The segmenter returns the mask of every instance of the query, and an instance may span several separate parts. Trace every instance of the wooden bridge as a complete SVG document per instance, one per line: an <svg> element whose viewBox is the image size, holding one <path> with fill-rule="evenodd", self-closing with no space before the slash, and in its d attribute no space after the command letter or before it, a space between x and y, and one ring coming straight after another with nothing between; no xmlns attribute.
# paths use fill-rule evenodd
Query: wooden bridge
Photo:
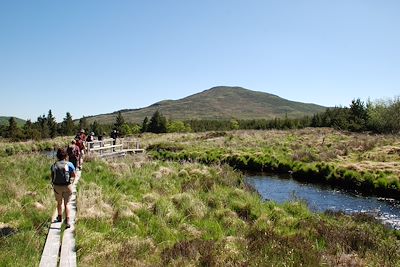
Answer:
<svg viewBox="0 0 400 267"><path fill-rule="evenodd" d="M87 155L91 155L98 156L103 158L110 157L125 156L126 154L130 154L143 153L145 149L141 149L139 141L135 140L125 140L117 139L115 142L114 139L107 139L100 141L96 140L96 141L86 143L86 151Z"/></svg>

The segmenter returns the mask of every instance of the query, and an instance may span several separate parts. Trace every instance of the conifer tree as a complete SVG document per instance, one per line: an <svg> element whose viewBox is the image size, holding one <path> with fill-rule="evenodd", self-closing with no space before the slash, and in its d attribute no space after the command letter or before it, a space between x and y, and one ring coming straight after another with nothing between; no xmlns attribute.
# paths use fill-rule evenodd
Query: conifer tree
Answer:
<svg viewBox="0 0 400 267"><path fill-rule="evenodd" d="M50 110L49 109L47 119L47 123L49 131L49 135L52 139L53 138L57 136L57 123L54 116L52 115L52 111Z"/></svg>
<svg viewBox="0 0 400 267"><path fill-rule="evenodd" d="M122 131L122 127L125 122L125 121L120 111L119 110L117 117L116 116L116 121L114 125L115 130L117 130L120 134Z"/></svg>
<svg viewBox="0 0 400 267"><path fill-rule="evenodd" d="M71 114L68 112L67 112L62 124L62 134L65 135L69 136L74 135L75 131L75 128Z"/></svg>
<svg viewBox="0 0 400 267"><path fill-rule="evenodd" d="M101 127L97 121L95 120L90 126L90 131L94 133L96 136L100 134L102 134L102 131Z"/></svg>
<svg viewBox="0 0 400 267"><path fill-rule="evenodd" d="M19 130L17 124L17 123L14 117L10 117L8 121L9 123L9 125L6 131L6 137L13 139L17 138Z"/></svg>
<svg viewBox="0 0 400 267"><path fill-rule="evenodd" d="M40 135L42 139L50 137L49 136L49 130L47 122L47 119L45 115L43 113L43 115L38 117L36 124L38 129L39 129L40 133Z"/></svg>
<svg viewBox="0 0 400 267"><path fill-rule="evenodd" d="M88 125L87 120L85 116L84 115L81 119L80 117L79 124L79 129L88 129Z"/></svg>
<svg viewBox="0 0 400 267"><path fill-rule="evenodd" d="M143 121L142 126L140 131L143 133L148 131L148 117L146 116Z"/></svg>
<svg viewBox="0 0 400 267"><path fill-rule="evenodd" d="M167 131L167 122L165 117L157 110L153 115L149 122L148 129L149 132L158 133L166 133Z"/></svg>

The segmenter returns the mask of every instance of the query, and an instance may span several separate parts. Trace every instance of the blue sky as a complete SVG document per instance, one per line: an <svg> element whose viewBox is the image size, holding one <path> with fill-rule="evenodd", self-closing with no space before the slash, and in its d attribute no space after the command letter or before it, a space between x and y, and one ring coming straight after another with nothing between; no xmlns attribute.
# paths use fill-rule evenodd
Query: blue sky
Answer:
<svg viewBox="0 0 400 267"><path fill-rule="evenodd" d="M0 88L1 96L0 115L17 117L35 120L50 109L60 122L68 110L74 118L132 108L141 108L165 99L179 99L219 85L240 86L253 90L271 93L291 100L330 106L348 106L352 99L372 100L392 98L400 94L400 0L275 0L178 0L116 1L88 0L82 1L0 0Z"/></svg>

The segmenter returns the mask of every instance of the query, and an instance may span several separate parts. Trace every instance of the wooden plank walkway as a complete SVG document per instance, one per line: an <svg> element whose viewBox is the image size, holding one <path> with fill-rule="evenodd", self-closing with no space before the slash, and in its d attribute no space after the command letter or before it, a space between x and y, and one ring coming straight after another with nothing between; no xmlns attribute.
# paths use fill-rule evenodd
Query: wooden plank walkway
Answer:
<svg viewBox="0 0 400 267"><path fill-rule="evenodd" d="M68 266L73 267L77 266L76 256L75 235L75 223L77 207L76 204L76 186L81 176L81 172L77 170L77 175L74 182L73 187L73 193L71 197L70 204L70 223L71 227L64 230L62 239L61 243L62 222L54 222L57 215L57 209L52 219L52 220L39 266L42 267L53 266L57 267L59 262L59 266L66 267Z"/></svg>
<svg viewBox="0 0 400 267"><path fill-rule="evenodd" d="M128 154L144 153L144 149L140 149L140 143L136 140L119 140L120 144L113 144L114 140L112 139L107 139L103 141L99 141L87 142L86 146L87 148L87 155L93 155L97 156L101 158L108 158L124 156Z"/></svg>

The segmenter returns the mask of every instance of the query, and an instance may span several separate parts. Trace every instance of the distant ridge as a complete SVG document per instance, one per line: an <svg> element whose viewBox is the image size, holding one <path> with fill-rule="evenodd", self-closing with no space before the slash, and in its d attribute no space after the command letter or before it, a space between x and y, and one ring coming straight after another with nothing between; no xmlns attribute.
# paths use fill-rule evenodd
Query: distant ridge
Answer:
<svg viewBox="0 0 400 267"><path fill-rule="evenodd" d="M153 104L147 107L138 109L125 109L120 111L127 122L132 122L141 123L146 116L150 118L155 111L158 110L169 119L176 120L205 119L215 120L232 119L271 119L277 117L284 117L295 118L302 117L306 115L311 116L314 114L325 111L326 107L314 104L291 101L269 93L254 91L240 87L217 86L178 100L164 100ZM91 123L95 120L100 123L114 123L118 112L87 117L87 121Z"/></svg>
<svg viewBox="0 0 400 267"><path fill-rule="evenodd" d="M9 123L10 116L0 116L0 126L2 125L6 125L8 126L9 125L8 121ZM14 117L17 123L17 125L21 126L25 124L26 121L22 119Z"/></svg>

